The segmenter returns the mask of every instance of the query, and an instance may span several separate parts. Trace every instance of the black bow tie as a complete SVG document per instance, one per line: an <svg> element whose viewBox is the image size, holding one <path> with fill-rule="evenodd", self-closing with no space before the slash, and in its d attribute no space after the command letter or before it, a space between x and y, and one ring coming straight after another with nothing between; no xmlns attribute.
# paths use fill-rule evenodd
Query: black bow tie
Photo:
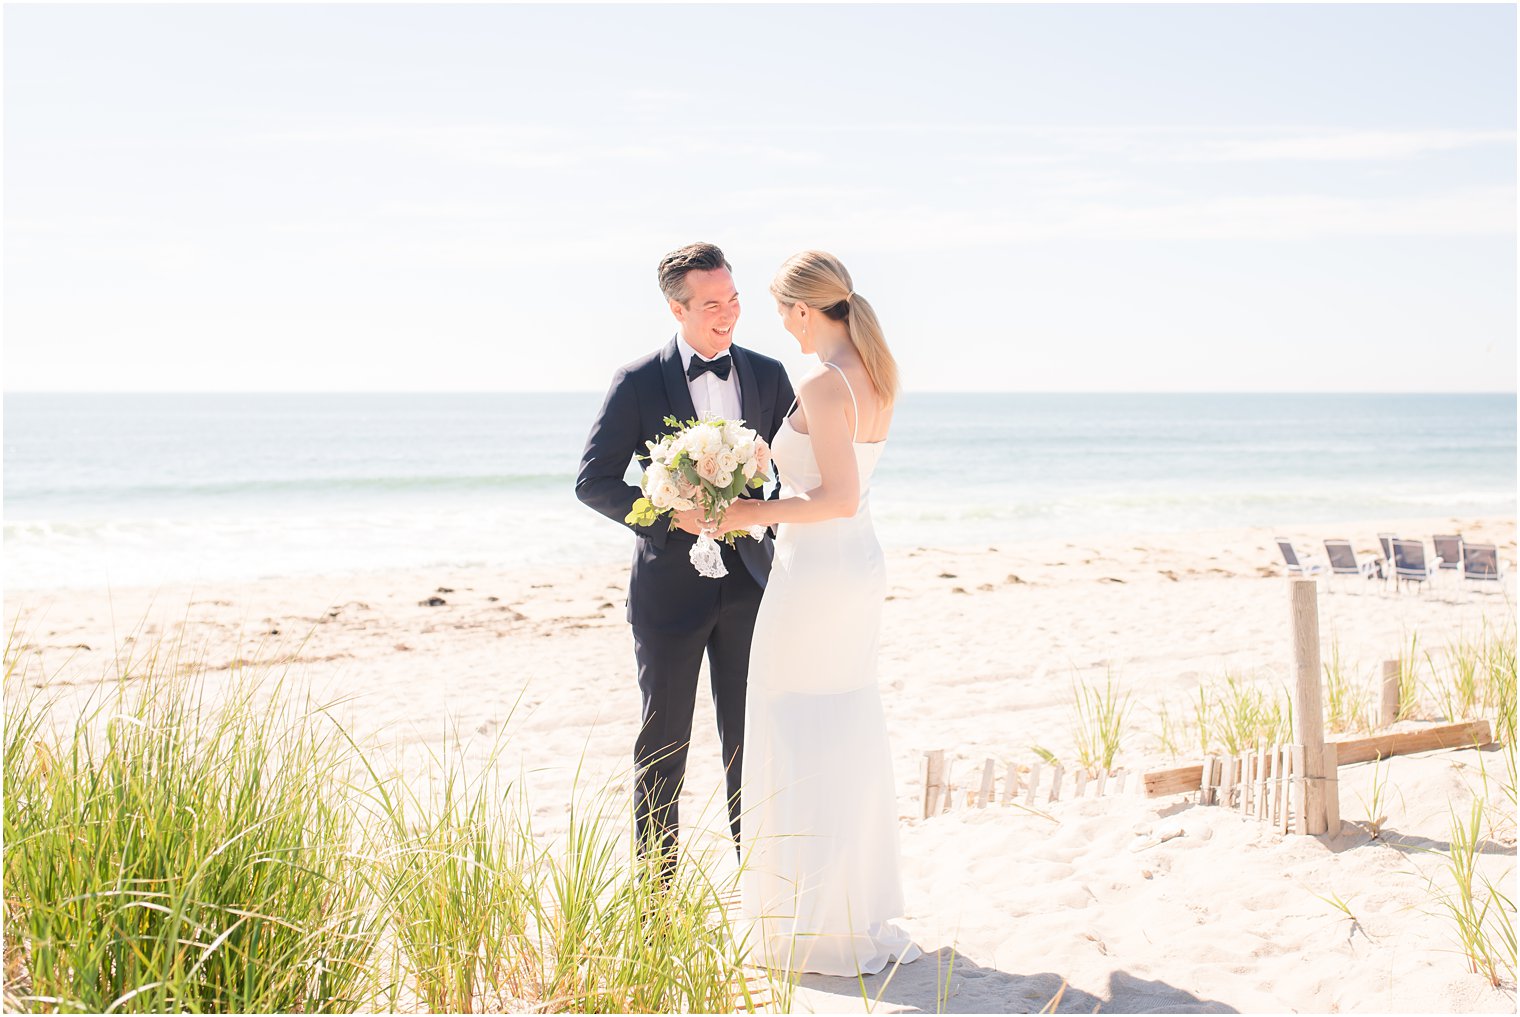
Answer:
<svg viewBox="0 0 1520 1017"><path fill-rule="evenodd" d="M699 356L693 354L687 372L688 381L695 380L705 372L710 371L720 379L727 380L730 373L732 362L731 356L725 355L709 361L702 360Z"/></svg>

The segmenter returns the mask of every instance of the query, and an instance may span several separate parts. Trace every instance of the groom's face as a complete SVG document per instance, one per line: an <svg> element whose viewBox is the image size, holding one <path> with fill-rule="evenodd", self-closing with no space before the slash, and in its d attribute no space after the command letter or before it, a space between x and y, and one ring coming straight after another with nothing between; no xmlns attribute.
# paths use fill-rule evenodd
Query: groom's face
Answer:
<svg viewBox="0 0 1520 1017"><path fill-rule="evenodd" d="M727 269L720 268L712 270L693 270L684 277L689 297L685 304L672 300L669 306L680 324L683 337L690 346L705 357L713 357L730 347L732 340L732 333L740 312L739 298L730 273Z"/></svg>

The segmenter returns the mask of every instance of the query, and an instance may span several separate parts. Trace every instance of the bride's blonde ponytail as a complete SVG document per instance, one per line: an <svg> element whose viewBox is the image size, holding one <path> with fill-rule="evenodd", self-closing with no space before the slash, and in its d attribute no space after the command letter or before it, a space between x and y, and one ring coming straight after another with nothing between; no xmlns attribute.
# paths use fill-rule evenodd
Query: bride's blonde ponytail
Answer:
<svg viewBox="0 0 1520 1017"><path fill-rule="evenodd" d="M890 404L899 390L899 372L873 308L867 300L855 292L848 272L837 258L822 251L804 251L787 260L782 266L771 286L771 293L780 301L787 304L802 303L821 312L831 319L847 321L849 336L879 397Z"/></svg>

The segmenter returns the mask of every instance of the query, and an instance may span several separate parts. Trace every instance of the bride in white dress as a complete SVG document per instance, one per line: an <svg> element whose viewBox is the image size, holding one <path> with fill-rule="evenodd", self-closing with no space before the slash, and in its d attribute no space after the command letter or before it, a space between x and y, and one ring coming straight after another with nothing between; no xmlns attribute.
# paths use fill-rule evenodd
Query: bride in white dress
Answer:
<svg viewBox="0 0 1520 1017"><path fill-rule="evenodd" d="M725 516L725 527L778 524L774 562L754 630L749 670L743 759L742 830L748 849L742 881L743 912L753 920L762 961L773 968L849 976L879 972L893 957L907 963L920 955L908 934L889 921L903 913L894 779L875 665L885 584L884 561L869 514L869 485L891 423L898 373L871 306L857 294L843 265L831 255L809 250L784 263L771 287L788 332L823 364L800 384L797 406L771 443L782 483L780 499L737 501Z"/></svg>

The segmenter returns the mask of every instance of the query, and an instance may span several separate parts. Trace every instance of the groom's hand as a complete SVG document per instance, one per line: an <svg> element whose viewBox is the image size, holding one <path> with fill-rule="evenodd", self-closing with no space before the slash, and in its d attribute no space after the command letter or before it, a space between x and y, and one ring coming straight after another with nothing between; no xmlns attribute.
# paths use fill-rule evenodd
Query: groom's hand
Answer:
<svg viewBox="0 0 1520 1017"><path fill-rule="evenodd" d="M704 515L700 509L691 509L693 510L675 511L674 518L676 527L693 535L700 535L703 527Z"/></svg>

